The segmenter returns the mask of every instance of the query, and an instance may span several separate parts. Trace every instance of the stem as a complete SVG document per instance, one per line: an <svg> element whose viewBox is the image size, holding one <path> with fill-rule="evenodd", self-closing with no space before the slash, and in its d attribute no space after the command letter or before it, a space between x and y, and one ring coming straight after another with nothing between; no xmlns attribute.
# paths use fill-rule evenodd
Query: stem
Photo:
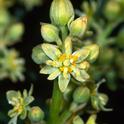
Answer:
<svg viewBox="0 0 124 124"><path fill-rule="evenodd" d="M68 34L66 26L64 26L60 27L60 28L62 36L62 40L64 41Z"/></svg>
<svg viewBox="0 0 124 124"><path fill-rule="evenodd" d="M54 82L53 92L52 97L52 102L50 108L50 113L49 117L48 124L56 124L54 123L58 120L60 111L61 110L61 106L63 102L63 97L61 92L58 86L58 83L56 79Z"/></svg>

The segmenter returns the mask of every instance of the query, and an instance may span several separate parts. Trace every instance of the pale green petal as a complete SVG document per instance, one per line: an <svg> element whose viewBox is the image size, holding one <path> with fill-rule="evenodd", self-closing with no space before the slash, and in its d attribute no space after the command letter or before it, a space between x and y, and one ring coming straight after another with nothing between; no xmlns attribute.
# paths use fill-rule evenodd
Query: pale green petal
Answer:
<svg viewBox="0 0 124 124"><path fill-rule="evenodd" d="M78 59L76 63L79 63L86 59L89 55L90 51L87 49L82 48L82 49L79 50L73 53L73 55L78 57Z"/></svg>
<svg viewBox="0 0 124 124"><path fill-rule="evenodd" d="M61 72L60 71L59 69L56 69L54 72L49 75L48 80L53 80L59 76Z"/></svg>
<svg viewBox="0 0 124 124"><path fill-rule="evenodd" d="M55 45L44 43L43 45L42 43L42 48L46 55L53 60L59 59L57 58L62 54L59 49L58 49L56 45Z"/></svg>
<svg viewBox="0 0 124 124"><path fill-rule="evenodd" d="M56 70L57 69L51 66L44 66L40 71L41 74L50 74Z"/></svg>
<svg viewBox="0 0 124 124"><path fill-rule="evenodd" d="M74 71L71 73L75 79L81 82L85 82L88 78L89 80L89 76L88 73L84 70L75 69L77 70L75 71Z"/></svg>
<svg viewBox="0 0 124 124"><path fill-rule="evenodd" d="M61 92L64 92L66 89L69 83L70 79L70 75L69 73L66 79L63 75L64 74L61 74L58 79L59 89L60 87Z"/></svg>
<svg viewBox="0 0 124 124"><path fill-rule="evenodd" d="M65 40L64 44L65 50L65 54L70 55L72 54L72 42L70 37L67 37Z"/></svg>

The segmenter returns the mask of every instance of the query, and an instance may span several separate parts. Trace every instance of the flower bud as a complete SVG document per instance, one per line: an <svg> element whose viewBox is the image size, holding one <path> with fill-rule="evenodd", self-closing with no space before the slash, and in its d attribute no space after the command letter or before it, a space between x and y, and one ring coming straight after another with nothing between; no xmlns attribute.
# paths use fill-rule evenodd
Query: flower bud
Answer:
<svg viewBox="0 0 124 124"><path fill-rule="evenodd" d="M19 40L19 39L22 35L24 31L24 28L22 24L21 23L17 23L17 24L12 25L9 30L8 29L7 35L9 39L15 41L15 40Z"/></svg>
<svg viewBox="0 0 124 124"><path fill-rule="evenodd" d="M89 45L83 48L89 49L90 53L87 59L92 62L93 60L94 62L97 58L99 54L99 46L95 44L90 44L92 45Z"/></svg>
<svg viewBox="0 0 124 124"><path fill-rule="evenodd" d="M32 107L28 115L28 116L32 123L37 123L41 121L41 119L42 121L44 117L44 113L39 107L35 106L33 107Z"/></svg>
<svg viewBox="0 0 124 124"><path fill-rule="evenodd" d="M58 40L59 36L59 32L58 28L51 24L47 24L43 23L41 27L41 34L44 40L48 42L54 42Z"/></svg>
<svg viewBox="0 0 124 124"><path fill-rule="evenodd" d="M78 87L74 92L73 96L74 102L79 103L87 103L90 97L90 90L86 87L80 86L82 87Z"/></svg>
<svg viewBox="0 0 124 124"><path fill-rule="evenodd" d="M106 16L109 20L113 20L118 19L118 17L121 11L121 9L120 5L118 1L110 0L110 2L109 0L107 4L106 4L104 12Z"/></svg>
<svg viewBox="0 0 124 124"><path fill-rule="evenodd" d="M78 116L75 116L73 120L73 124L84 124L84 122L81 118L81 117L77 115Z"/></svg>
<svg viewBox="0 0 124 124"><path fill-rule="evenodd" d="M68 24L68 23L74 19L74 10L72 5L70 1L71 0L53 0L50 10L50 16L52 23L58 26L64 26Z"/></svg>
<svg viewBox="0 0 124 124"><path fill-rule="evenodd" d="M71 23L69 27L70 32L71 36L80 37L82 37L84 34L87 28L87 17L85 16L78 18Z"/></svg>
<svg viewBox="0 0 124 124"><path fill-rule="evenodd" d="M37 64L42 64L46 62L47 59L48 61L48 58L45 53L44 53L42 49L41 45L42 44L38 45L37 46L33 48L32 53L32 57L33 61Z"/></svg>

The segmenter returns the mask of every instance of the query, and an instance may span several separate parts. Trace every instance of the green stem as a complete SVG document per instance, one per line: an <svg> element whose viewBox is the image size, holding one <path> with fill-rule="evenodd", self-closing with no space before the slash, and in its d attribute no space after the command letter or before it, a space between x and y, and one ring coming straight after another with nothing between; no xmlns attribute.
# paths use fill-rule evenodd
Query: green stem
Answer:
<svg viewBox="0 0 124 124"><path fill-rule="evenodd" d="M61 92L58 86L58 83L56 79L54 82L53 92L52 97L52 102L50 108L50 113L49 117L48 124L56 124L54 123L58 120L59 116L59 115L63 101L63 97Z"/></svg>
<svg viewBox="0 0 124 124"><path fill-rule="evenodd" d="M60 27L60 28L62 36L62 40L64 41L68 34L66 26L64 26Z"/></svg>

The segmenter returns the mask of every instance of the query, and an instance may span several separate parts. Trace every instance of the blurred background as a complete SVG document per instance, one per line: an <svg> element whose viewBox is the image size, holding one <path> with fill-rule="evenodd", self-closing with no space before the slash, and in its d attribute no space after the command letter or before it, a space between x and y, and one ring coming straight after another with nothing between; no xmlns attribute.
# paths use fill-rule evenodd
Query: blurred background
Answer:
<svg viewBox="0 0 124 124"><path fill-rule="evenodd" d="M38 105L44 107L44 103L47 98L51 97L52 89L52 83L47 81L46 76L39 74L39 66L34 63L31 58L32 48L38 44L42 43L43 40L40 33L40 22L50 22L49 15L49 10L52 0L0 0L0 124L7 124L9 117L8 119L7 113L10 108L7 102L6 97L6 91L11 90L18 90L29 89L31 84L34 84L34 94L35 100L34 105ZM123 123L124 113L124 65L124 12L123 14L124 6L124 0L71 0L74 6L76 14L76 17L86 14L89 19L89 28L94 34L83 42L95 42L99 44L101 48L100 58L96 61L93 67L90 71L96 81L97 82L104 78L106 79L106 83L101 86L100 91L106 93L110 97L109 101L108 106L114 109L112 112L100 112L98 116L98 120L99 124L116 124ZM23 121L18 123L23 124Z"/></svg>

